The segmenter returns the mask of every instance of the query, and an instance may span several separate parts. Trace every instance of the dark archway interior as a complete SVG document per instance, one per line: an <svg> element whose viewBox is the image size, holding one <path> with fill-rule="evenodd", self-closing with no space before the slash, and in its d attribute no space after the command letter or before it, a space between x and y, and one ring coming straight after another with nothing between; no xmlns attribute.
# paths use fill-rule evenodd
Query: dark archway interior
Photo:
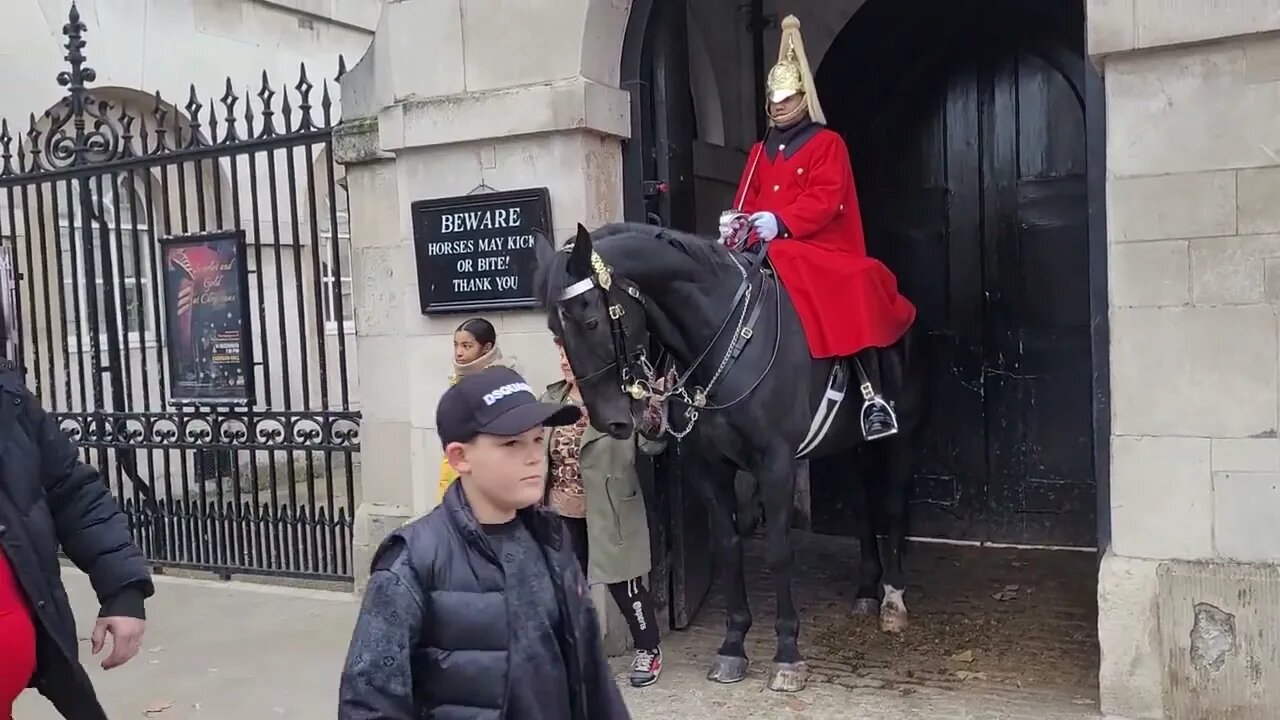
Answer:
<svg viewBox="0 0 1280 720"><path fill-rule="evenodd" d="M945 70L959 58L984 50L997 55L1013 42L1057 55L1058 70L1077 84L1082 83L1085 20L1083 4L1069 0L1046 0L1030 3L1013 0L868 0L841 30L816 70L816 84L830 125L846 134L852 148L868 137L867 131L883 123L904 98L920 94L920 82Z"/></svg>
<svg viewBox="0 0 1280 720"><path fill-rule="evenodd" d="M895 270L905 294L918 306L920 324L927 330L934 371L933 413L916 470L911 523L912 535L982 541L1091 547L1097 539L1089 285L1089 244L1084 99L1083 4L1066 0L1030 3L1007 0L870 0L839 34L817 70L817 87L831 126L847 138L856 177L870 251ZM853 479L849 457L812 464L813 528L824 533L851 534L858 514L847 488ZM864 452L856 466L864 479L875 477L874 455Z"/></svg>
<svg viewBox="0 0 1280 720"><path fill-rule="evenodd" d="M1079 0L869 0L837 38L818 69L818 85L830 122L849 143L871 250L893 267L929 333L937 387L933 424L921 449L912 518L913 535L1092 546L1094 537L1094 457L1095 417L1105 417L1105 388L1090 390L1091 367L1106 367L1090 360L1089 309L1106 308L1104 270L1088 265L1090 242L1102 236L1084 227L1085 164L1082 77L1099 89L1082 56L1084 19ZM856 534L850 483L875 479L873 472L855 478L849 457L812 467L812 533L796 533L797 599L805 625L802 636L807 657L833 684L907 692L916 684L952 683L978 693L1005 694L1009 687L1038 688L1070 709L1097 686L1095 557L1084 554L913 544L906 556L913 629L903 637L888 637L871 621L849 614L858 571L856 541L829 536ZM692 229L700 212L692 185L692 107L688 100L687 30L680 3L635 0L624 54L623 83L633 97L633 136L626 144L627 217ZM708 592L712 573L706 513L689 491L679 444L672 444L653 471L653 587L670 627L698 629L663 641L676 654L682 637L702 651L724 626L722 594ZM763 658L773 651L768 624L774 599L761 541L746 541L752 608L759 608L751 655ZM962 667L948 658L966 650L977 660ZM1096 188L1102 166L1087 167Z"/></svg>

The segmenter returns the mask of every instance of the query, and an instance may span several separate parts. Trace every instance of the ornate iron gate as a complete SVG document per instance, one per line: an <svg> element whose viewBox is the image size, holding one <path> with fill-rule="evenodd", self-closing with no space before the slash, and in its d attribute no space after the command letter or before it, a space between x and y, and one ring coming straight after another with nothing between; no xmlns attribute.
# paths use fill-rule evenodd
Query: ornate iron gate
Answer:
<svg viewBox="0 0 1280 720"><path fill-rule="evenodd" d="M9 249L18 280L14 313L17 357L34 392L80 446L86 460L97 466L130 517L135 539L158 565L233 572L343 580L351 576L351 534L358 466L360 412L352 407L354 369L346 196L332 157L333 109L327 80L318 92L302 66L296 84L276 91L264 71L258 92L238 94L229 78L221 96L205 105L194 87L181 111L155 96L88 88L96 74L85 62L84 26L73 3L65 30L68 68L57 76L67 95L43 115L31 114L25 133L0 125L0 242ZM244 403L220 405L173 399L174 368L168 361L173 308L202 302L194 276L179 296L165 280L179 271L162 261L161 236L193 236L227 230L242 230L247 300L240 326L253 341L240 347L254 395ZM227 347L212 342L205 348L214 358Z"/></svg>

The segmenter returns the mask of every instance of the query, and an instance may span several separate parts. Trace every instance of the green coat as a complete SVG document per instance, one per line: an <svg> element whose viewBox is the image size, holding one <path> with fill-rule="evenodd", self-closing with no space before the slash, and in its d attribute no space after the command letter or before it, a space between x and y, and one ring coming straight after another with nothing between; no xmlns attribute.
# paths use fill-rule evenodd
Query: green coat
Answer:
<svg viewBox="0 0 1280 720"><path fill-rule="evenodd" d="M579 460L585 496L589 562L588 575L590 583L612 584L647 575L651 568L651 556L648 517L635 466L637 446L646 454L658 454L666 444L661 441L651 441L636 433L630 440L616 440L588 425L582 437ZM568 388L564 381L550 385L542 401L562 403L568 402Z"/></svg>

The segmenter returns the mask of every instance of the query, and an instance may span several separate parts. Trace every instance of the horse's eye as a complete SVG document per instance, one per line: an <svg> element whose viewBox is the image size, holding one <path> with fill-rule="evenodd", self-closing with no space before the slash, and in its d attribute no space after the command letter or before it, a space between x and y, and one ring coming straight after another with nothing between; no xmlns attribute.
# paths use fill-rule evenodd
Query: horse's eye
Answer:
<svg viewBox="0 0 1280 720"><path fill-rule="evenodd" d="M589 330L593 330L597 328L599 324L599 320L595 318L591 318L586 321L585 326Z"/></svg>

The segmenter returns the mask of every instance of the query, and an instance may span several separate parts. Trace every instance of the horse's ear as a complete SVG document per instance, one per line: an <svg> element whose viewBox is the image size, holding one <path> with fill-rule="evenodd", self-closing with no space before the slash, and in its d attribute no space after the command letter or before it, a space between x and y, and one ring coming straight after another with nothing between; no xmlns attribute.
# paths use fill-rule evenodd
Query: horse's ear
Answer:
<svg viewBox="0 0 1280 720"><path fill-rule="evenodd" d="M577 225L577 235L571 253L567 269L571 277L575 279L584 279L591 274L591 258L593 250L591 237L589 231L581 224Z"/></svg>
<svg viewBox="0 0 1280 720"><path fill-rule="evenodd" d="M534 288L536 297L544 307L548 307L552 304L550 296L552 292L550 286L555 266L555 252L553 241L543 232L536 228L531 231L534 236L535 256Z"/></svg>

